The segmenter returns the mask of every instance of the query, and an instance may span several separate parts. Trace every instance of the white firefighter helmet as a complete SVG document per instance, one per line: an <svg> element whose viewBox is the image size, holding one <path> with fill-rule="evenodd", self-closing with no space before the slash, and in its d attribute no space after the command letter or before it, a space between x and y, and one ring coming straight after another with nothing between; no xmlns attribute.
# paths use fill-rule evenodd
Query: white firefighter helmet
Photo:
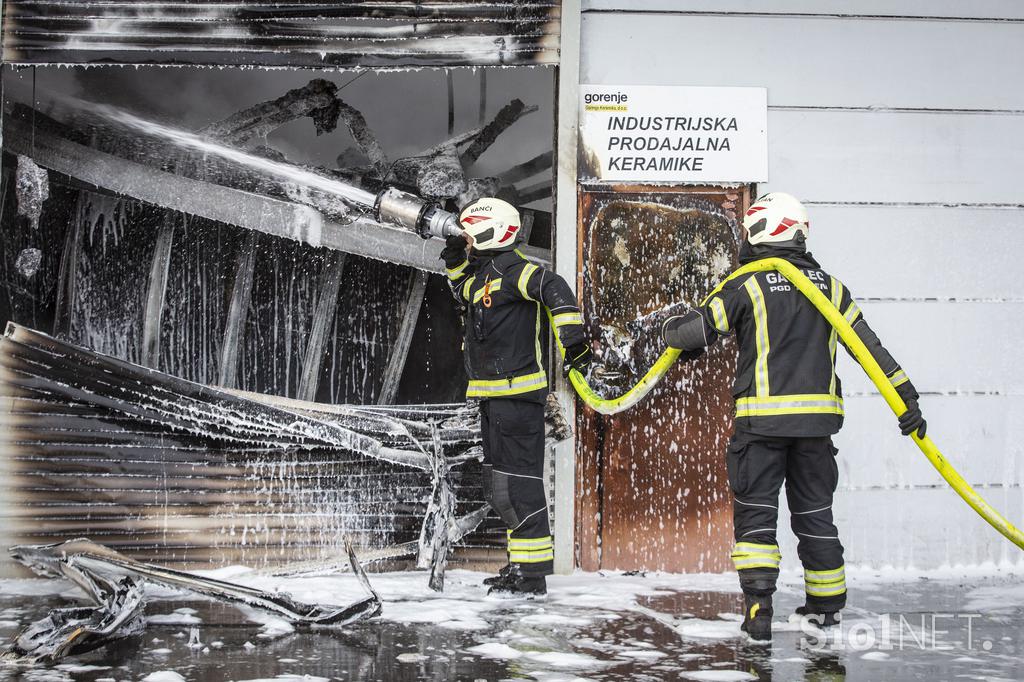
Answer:
<svg viewBox="0 0 1024 682"><path fill-rule="evenodd" d="M464 232L473 237L473 248L477 251L499 251L512 249L517 243L521 226L520 214L512 205L500 199L484 197L471 203L462 210L459 217L459 223Z"/></svg>
<svg viewBox="0 0 1024 682"><path fill-rule="evenodd" d="M804 239L808 238L809 222L807 211L801 202L791 195L783 192L771 192L759 197L746 212L743 221L743 226L746 230L748 242L752 245L792 241L801 233Z"/></svg>

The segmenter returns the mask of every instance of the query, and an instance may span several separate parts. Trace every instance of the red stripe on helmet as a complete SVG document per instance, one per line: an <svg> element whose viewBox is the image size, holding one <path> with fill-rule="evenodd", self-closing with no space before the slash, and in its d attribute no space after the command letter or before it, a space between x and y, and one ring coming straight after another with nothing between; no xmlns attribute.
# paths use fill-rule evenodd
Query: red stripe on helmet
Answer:
<svg viewBox="0 0 1024 682"><path fill-rule="evenodd" d="M470 215L461 219L461 223L472 225L485 220L491 219L491 216L485 215Z"/></svg>
<svg viewBox="0 0 1024 682"><path fill-rule="evenodd" d="M797 221L787 218L783 218L780 222L778 226L769 236L776 236L782 234L786 230L791 227L797 224Z"/></svg>
<svg viewBox="0 0 1024 682"><path fill-rule="evenodd" d="M511 225L507 227L505 234L498 240L498 243L501 243L505 241L517 232L520 226L516 225Z"/></svg>

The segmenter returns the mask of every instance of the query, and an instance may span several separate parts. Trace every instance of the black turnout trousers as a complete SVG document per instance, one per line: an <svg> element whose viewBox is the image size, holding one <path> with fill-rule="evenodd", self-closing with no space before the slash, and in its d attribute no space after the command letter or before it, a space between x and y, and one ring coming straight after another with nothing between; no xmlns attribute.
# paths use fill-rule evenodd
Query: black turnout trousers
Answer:
<svg viewBox="0 0 1024 682"><path fill-rule="evenodd" d="M481 427L484 457L484 492L487 499L508 527L508 550L510 563L517 565L525 576L533 577L550 575L553 571L553 548L543 476L544 462L544 404L536 401L508 398L491 398L480 402Z"/></svg>
<svg viewBox="0 0 1024 682"><path fill-rule="evenodd" d="M843 550L833 518L833 495L838 481L837 450L829 437L770 437L738 432L731 440L727 452L727 466L730 485L734 494L734 528L737 545L753 542L755 554L762 547L777 546L778 499L781 486L785 483L791 526L798 540L798 553L808 581L808 602L837 610L846 604L845 582L838 579L844 564ZM739 571L741 585L745 592L756 594L774 593L779 568L760 567ZM815 580L827 584L816 587Z"/></svg>

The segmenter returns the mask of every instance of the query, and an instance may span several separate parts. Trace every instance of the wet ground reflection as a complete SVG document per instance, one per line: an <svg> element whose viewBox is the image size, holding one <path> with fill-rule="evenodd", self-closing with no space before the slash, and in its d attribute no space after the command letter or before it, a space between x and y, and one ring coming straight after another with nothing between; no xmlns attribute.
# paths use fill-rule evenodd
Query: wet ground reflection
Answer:
<svg viewBox="0 0 1024 682"><path fill-rule="evenodd" d="M824 647L785 620L800 600L796 584L783 586L776 601L777 629L772 647L752 646L738 637L739 594L725 590L726 577L714 577L718 591L679 589L701 581L699 576L600 577L578 576L554 579L547 601L522 602L487 599L477 582L481 575L457 571L449 582L450 592L440 597L419 588L426 576L411 574L377 579L385 602L385 617L342 630L299 631L285 635L263 628L235 608L201 600L177 598L152 601L146 613L156 617L143 636L52 666L0 666L0 680L105 682L142 679L155 672L174 671L187 680L205 681L321 678L383 681L536 679L541 680L815 680L1020 679L1024 674L1020 648L1024 627L1021 579L1003 578L934 581L864 582L857 587L841 638ZM5 593L0 581L0 637L7 641L21 626L70 601L63 595L21 596ZM466 608L456 620L425 615ZM865 646L864 634L871 630L877 640ZM940 614L936 628L931 626L932 614ZM402 597L388 601L388 593Z"/></svg>

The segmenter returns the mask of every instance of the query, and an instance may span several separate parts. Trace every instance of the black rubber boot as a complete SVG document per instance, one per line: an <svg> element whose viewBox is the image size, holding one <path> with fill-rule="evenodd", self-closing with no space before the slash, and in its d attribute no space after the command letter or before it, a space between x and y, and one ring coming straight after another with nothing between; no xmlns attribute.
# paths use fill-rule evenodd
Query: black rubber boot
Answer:
<svg viewBox="0 0 1024 682"><path fill-rule="evenodd" d="M817 627L822 629L833 627L841 623L841 611L831 611L806 605L796 608L795 613L802 618L805 617Z"/></svg>
<svg viewBox="0 0 1024 682"><path fill-rule="evenodd" d="M517 565L512 565L505 581L492 585L488 591L488 595L513 597L522 596L530 597L546 595L546 580L544 576L524 576Z"/></svg>
<svg viewBox="0 0 1024 682"><path fill-rule="evenodd" d="M497 575L489 577L483 580L483 584L487 586L492 586L504 583L508 580L512 568L511 564L507 564L500 569Z"/></svg>
<svg viewBox="0 0 1024 682"><path fill-rule="evenodd" d="M772 623L773 609L771 596L761 596L744 594L744 620L741 626L741 630L747 633L751 640L762 642L770 642L772 638Z"/></svg>

